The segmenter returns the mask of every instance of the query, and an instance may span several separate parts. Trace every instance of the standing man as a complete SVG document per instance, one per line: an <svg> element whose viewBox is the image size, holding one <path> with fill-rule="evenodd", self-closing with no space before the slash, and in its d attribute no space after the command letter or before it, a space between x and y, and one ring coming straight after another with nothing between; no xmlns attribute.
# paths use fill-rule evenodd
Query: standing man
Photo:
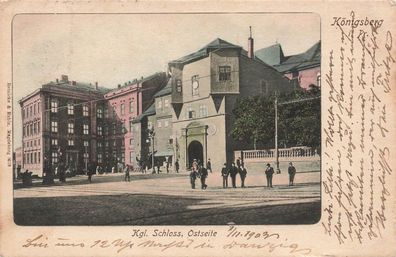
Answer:
<svg viewBox="0 0 396 257"><path fill-rule="evenodd" d="M271 164L267 163L267 169L265 171L267 182L267 187L272 187L270 188L274 187L272 185L272 180L274 172L274 169L269 165Z"/></svg>
<svg viewBox="0 0 396 257"><path fill-rule="evenodd" d="M288 170L289 176L289 186L293 186L294 184L294 178L296 173L296 169L293 165L291 161L289 164Z"/></svg>
<svg viewBox="0 0 396 257"><path fill-rule="evenodd" d="M125 175L124 179L126 183L126 181L130 182L130 167L128 163L124 168Z"/></svg>
<svg viewBox="0 0 396 257"><path fill-rule="evenodd" d="M246 176L247 176L247 172L246 167L245 169L243 162L239 172L240 173L241 183L241 187L244 188L245 188L245 184L244 184Z"/></svg>
<svg viewBox="0 0 396 257"><path fill-rule="evenodd" d="M237 159L236 165L237 163L237 168L240 169L241 167L241 159L239 156Z"/></svg>
<svg viewBox="0 0 396 257"><path fill-rule="evenodd" d="M212 172L211 162L210 157L207 162L207 170L210 171L211 174Z"/></svg>
<svg viewBox="0 0 396 257"><path fill-rule="evenodd" d="M88 167L87 174L88 178L88 182L91 183L92 181L92 176L95 172L95 165L91 162L89 162Z"/></svg>
<svg viewBox="0 0 396 257"><path fill-rule="evenodd" d="M206 189L207 187L206 183L205 182L208 175L208 172L206 168L202 166L201 168L200 166L200 173L199 171L201 183L201 189Z"/></svg>
<svg viewBox="0 0 396 257"><path fill-rule="evenodd" d="M221 171L221 175L223 179L223 188L228 188L228 183L229 169L228 171L227 166L225 162Z"/></svg>
<svg viewBox="0 0 396 257"><path fill-rule="evenodd" d="M168 174L169 172L169 158L166 162L166 170Z"/></svg>
<svg viewBox="0 0 396 257"><path fill-rule="evenodd" d="M195 189L195 181L197 177L197 171L194 169L192 169L190 173L190 178L191 188L194 189Z"/></svg>
<svg viewBox="0 0 396 257"><path fill-rule="evenodd" d="M237 166L236 168L234 161L232 164L232 166L230 172L232 183L232 187L235 188L236 188L236 176L238 172Z"/></svg>
<svg viewBox="0 0 396 257"><path fill-rule="evenodd" d="M176 173L179 173L179 162L177 158L175 164Z"/></svg>

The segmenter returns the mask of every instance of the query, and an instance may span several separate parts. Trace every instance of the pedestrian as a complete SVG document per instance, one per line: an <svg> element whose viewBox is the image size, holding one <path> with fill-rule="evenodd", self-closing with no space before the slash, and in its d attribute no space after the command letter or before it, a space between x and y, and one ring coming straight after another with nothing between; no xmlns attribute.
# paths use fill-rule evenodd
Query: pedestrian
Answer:
<svg viewBox="0 0 396 257"><path fill-rule="evenodd" d="M228 182L229 170L227 169L227 165L228 164L224 163L221 171L221 175L223 179L223 188L228 188Z"/></svg>
<svg viewBox="0 0 396 257"><path fill-rule="evenodd" d="M241 187L244 188L245 188L245 179L247 175L247 171L246 168L245 168L243 163L242 162L241 167L239 173L240 174L241 182Z"/></svg>
<svg viewBox="0 0 396 257"><path fill-rule="evenodd" d="M178 158L175 163L176 174L177 173L179 173L179 163Z"/></svg>
<svg viewBox="0 0 396 257"><path fill-rule="evenodd" d="M44 155L44 162L43 160L44 167L43 182L41 183L46 184L53 184L54 182L54 175L51 169L49 160L47 155Z"/></svg>
<svg viewBox="0 0 396 257"><path fill-rule="evenodd" d="M193 169L196 171L198 170L198 163L196 159L193 159L192 168Z"/></svg>
<svg viewBox="0 0 396 257"><path fill-rule="evenodd" d="M166 163L166 170L168 174L169 172L169 160L167 160Z"/></svg>
<svg viewBox="0 0 396 257"><path fill-rule="evenodd" d="M130 172L131 168L128 163L124 168L124 174L125 172L124 178L125 183L126 181L130 182Z"/></svg>
<svg viewBox="0 0 396 257"><path fill-rule="evenodd" d="M232 187L235 188L236 188L236 178L238 171L237 167L236 167L234 162L233 161L232 166L230 170L230 174L232 182Z"/></svg>
<svg viewBox="0 0 396 257"><path fill-rule="evenodd" d="M206 164L207 169L211 174L212 172L212 167L210 157L207 162L207 166Z"/></svg>
<svg viewBox="0 0 396 257"><path fill-rule="evenodd" d="M199 172L201 183L201 189L206 189L207 187L207 186L205 182L206 182L206 177L207 179L208 173L207 168L206 168L202 166L202 168L201 166Z"/></svg>
<svg viewBox="0 0 396 257"><path fill-rule="evenodd" d="M267 163L267 167L265 171L267 182L267 187L272 187L270 188L274 187L272 185L272 180L274 172L274 170L269 163Z"/></svg>
<svg viewBox="0 0 396 257"><path fill-rule="evenodd" d="M160 167L160 162L158 159L157 164L157 174L159 174L161 172Z"/></svg>
<svg viewBox="0 0 396 257"><path fill-rule="evenodd" d="M195 169L192 169L190 173L190 178L191 188L194 189L195 189L195 181L197 177L197 173Z"/></svg>
<svg viewBox="0 0 396 257"><path fill-rule="evenodd" d="M289 164L288 170L289 176L289 186L293 186L294 184L294 178L296 173L296 169L293 165L291 161Z"/></svg>
<svg viewBox="0 0 396 257"><path fill-rule="evenodd" d="M62 162L59 163L57 169L58 167L59 180L60 182L65 183L66 181L66 173Z"/></svg>
<svg viewBox="0 0 396 257"><path fill-rule="evenodd" d="M92 176L95 174L96 170L95 164L92 162L91 161L88 165L87 175L88 177L88 182L91 183L92 181Z"/></svg>
<svg viewBox="0 0 396 257"><path fill-rule="evenodd" d="M242 158L238 157L236 162L238 170L239 169L241 168L241 159Z"/></svg>

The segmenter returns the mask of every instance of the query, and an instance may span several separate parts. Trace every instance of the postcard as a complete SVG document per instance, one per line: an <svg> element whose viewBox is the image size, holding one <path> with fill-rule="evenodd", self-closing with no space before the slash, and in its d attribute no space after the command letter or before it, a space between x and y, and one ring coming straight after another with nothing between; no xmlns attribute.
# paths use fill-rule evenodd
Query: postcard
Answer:
<svg viewBox="0 0 396 257"><path fill-rule="evenodd" d="M97 2L12 1L1 3L1 136L1 227L0 256L391 256L395 256L396 216L394 166L395 117L396 47L394 42L396 5L391 1L329 2L222 1L214 2L153 2L103 1Z"/></svg>

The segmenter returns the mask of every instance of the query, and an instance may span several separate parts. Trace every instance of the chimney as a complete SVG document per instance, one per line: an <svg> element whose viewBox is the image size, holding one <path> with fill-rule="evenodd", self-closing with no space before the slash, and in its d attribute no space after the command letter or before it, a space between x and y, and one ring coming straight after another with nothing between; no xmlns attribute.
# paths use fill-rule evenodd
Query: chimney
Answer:
<svg viewBox="0 0 396 257"><path fill-rule="evenodd" d="M68 76L66 75L61 75L61 80L64 82L68 82Z"/></svg>
<svg viewBox="0 0 396 257"><path fill-rule="evenodd" d="M248 39L248 56L250 59L254 59L254 39L252 37L252 33L251 26L249 26L250 32L250 37Z"/></svg>
<svg viewBox="0 0 396 257"><path fill-rule="evenodd" d="M121 84L118 84L118 88L121 88Z"/></svg>
<svg viewBox="0 0 396 257"><path fill-rule="evenodd" d="M98 82L95 82L95 89L98 90Z"/></svg>

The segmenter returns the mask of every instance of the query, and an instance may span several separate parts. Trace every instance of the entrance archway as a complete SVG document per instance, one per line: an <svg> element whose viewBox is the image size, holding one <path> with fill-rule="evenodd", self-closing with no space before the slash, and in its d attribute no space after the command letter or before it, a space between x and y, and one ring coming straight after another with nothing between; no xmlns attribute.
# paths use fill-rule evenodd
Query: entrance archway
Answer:
<svg viewBox="0 0 396 257"><path fill-rule="evenodd" d="M192 165L193 160L196 159L200 161L202 165L203 161L203 148L202 144L198 141L195 140L191 142L188 147L188 159L189 167L193 166Z"/></svg>

